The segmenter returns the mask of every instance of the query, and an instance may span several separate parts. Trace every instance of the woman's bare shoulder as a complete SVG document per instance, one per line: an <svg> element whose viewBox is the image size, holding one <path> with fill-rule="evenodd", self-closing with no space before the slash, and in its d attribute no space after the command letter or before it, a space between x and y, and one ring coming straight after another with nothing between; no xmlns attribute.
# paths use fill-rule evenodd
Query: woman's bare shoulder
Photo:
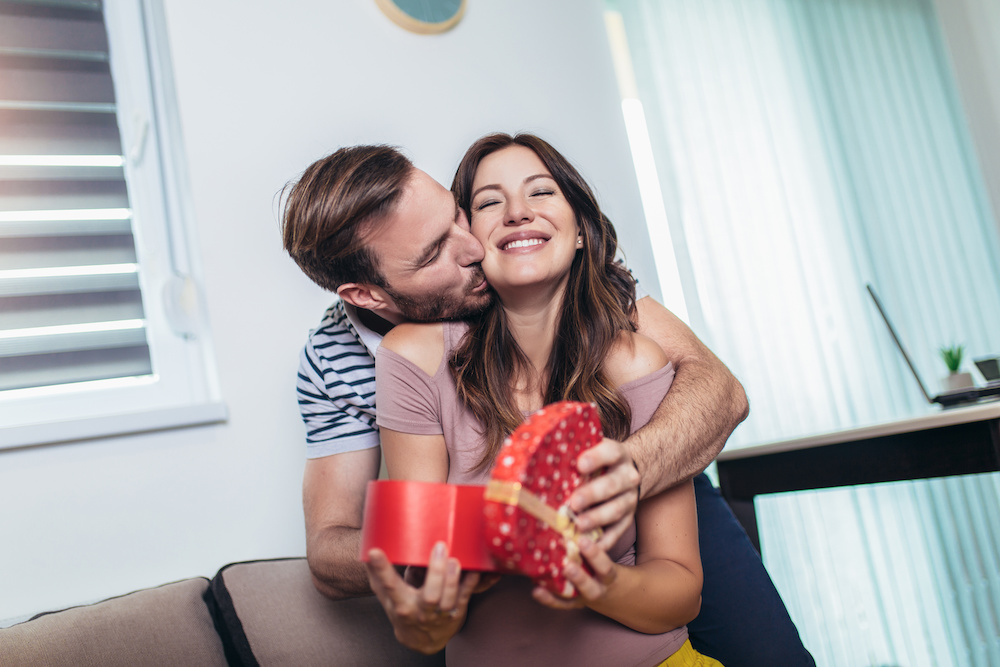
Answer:
<svg viewBox="0 0 1000 667"><path fill-rule="evenodd" d="M627 383L649 375L666 366L669 360L658 344L648 337L638 333L628 332L620 332L604 365L605 372L609 380L617 386L621 386Z"/></svg>
<svg viewBox="0 0 1000 667"><path fill-rule="evenodd" d="M439 322L433 323L404 323L396 326L386 334L382 341L381 346L395 353L414 364L429 375L434 375L440 366L444 355L444 331L443 324Z"/></svg>

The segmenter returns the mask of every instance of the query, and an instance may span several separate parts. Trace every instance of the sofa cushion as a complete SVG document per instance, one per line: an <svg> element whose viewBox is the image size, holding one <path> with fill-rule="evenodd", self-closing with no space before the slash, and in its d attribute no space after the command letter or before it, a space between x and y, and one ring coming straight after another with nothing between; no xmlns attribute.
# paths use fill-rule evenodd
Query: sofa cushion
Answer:
<svg viewBox="0 0 1000 667"><path fill-rule="evenodd" d="M299 558L236 563L224 566L211 582L211 590L217 607L214 611L218 631L226 646L226 654L233 666L262 667L294 665L298 667L356 665L444 665L443 652L428 657L399 645L381 606L374 597L332 601L320 594L314 587L306 559Z"/></svg>
<svg viewBox="0 0 1000 667"><path fill-rule="evenodd" d="M203 597L208 587L208 579L194 578L132 593L93 604L40 615L20 624L0 630L0 665L44 665L48 667L132 667L136 665L172 667L182 665L227 666L223 649Z"/></svg>

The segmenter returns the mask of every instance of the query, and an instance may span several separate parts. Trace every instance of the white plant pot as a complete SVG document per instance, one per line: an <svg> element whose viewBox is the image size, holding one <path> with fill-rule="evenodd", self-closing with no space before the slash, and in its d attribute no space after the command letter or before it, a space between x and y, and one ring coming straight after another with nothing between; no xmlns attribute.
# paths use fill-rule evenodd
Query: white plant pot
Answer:
<svg viewBox="0 0 1000 667"><path fill-rule="evenodd" d="M943 386L945 391L952 391L975 386L971 373L967 372L956 372L948 375L942 381Z"/></svg>

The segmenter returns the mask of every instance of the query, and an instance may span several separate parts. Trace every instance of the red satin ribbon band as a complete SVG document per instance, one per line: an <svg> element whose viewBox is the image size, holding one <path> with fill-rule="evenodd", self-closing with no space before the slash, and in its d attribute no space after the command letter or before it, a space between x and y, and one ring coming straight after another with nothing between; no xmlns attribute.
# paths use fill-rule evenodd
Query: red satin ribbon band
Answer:
<svg viewBox="0 0 1000 667"><path fill-rule="evenodd" d="M393 564L426 566L433 547L439 540L447 545L449 556L457 558L464 570L496 571L496 565L487 550L483 519L484 487L478 486L391 480L368 482L361 542L361 560L367 562L369 549L381 548Z"/></svg>

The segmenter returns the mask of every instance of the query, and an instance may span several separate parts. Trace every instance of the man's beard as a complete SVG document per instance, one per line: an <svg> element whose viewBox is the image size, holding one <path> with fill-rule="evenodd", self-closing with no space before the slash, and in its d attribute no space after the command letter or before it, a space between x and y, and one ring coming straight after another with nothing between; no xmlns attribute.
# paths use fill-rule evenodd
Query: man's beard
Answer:
<svg viewBox="0 0 1000 667"><path fill-rule="evenodd" d="M472 291L486 279L481 268L477 266L461 295L446 293L425 296L418 299L399 293L387 286L383 288L392 299L400 313L409 321L422 322L463 319L482 312L493 303L494 297L492 290L488 288L481 292L476 293Z"/></svg>

